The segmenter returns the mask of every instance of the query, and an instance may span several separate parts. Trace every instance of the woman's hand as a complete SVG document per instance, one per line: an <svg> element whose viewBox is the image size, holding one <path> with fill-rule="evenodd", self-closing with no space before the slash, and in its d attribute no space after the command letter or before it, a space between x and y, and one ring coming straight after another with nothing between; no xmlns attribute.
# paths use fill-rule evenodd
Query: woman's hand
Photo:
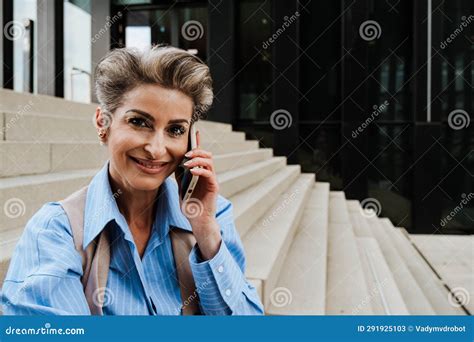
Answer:
<svg viewBox="0 0 474 342"><path fill-rule="evenodd" d="M183 213L188 219L191 225L201 253L204 259L210 259L216 254L219 249L221 241L221 237L219 227L215 218L219 188L212 158L212 153L204 150L200 148L200 134L197 130L197 147L186 154L185 156L191 159L184 163L185 167L190 168L193 175L199 176L199 180L195 187L191 198L184 203L180 200L180 205ZM177 183L180 187L180 182Z"/></svg>

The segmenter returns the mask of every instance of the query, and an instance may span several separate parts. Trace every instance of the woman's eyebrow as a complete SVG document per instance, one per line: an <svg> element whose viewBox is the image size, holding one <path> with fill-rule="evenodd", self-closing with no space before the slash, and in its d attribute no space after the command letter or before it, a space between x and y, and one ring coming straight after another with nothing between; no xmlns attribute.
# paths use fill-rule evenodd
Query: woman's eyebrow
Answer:
<svg viewBox="0 0 474 342"><path fill-rule="evenodd" d="M134 112L142 115L148 119L153 122L155 121L155 118L150 114L141 110L137 109L130 109L125 112L125 113Z"/></svg>
<svg viewBox="0 0 474 342"><path fill-rule="evenodd" d="M187 123L189 126L189 121L185 119L174 119L176 120L171 120L167 123Z"/></svg>
<svg viewBox="0 0 474 342"><path fill-rule="evenodd" d="M150 114L141 110L137 109L129 109L124 113L133 112L140 114L144 116L148 119L153 122L155 121L155 118ZM189 126L189 121L185 119L174 119L176 120L171 120L167 123L171 124L182 123L187 123Z"/></svg>

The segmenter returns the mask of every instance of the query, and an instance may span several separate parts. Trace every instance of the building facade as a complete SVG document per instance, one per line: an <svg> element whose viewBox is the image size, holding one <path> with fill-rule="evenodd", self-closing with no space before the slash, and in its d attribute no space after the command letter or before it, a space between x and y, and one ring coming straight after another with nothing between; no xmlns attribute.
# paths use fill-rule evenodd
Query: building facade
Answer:
<svg viewBox="0 0 474 342"><path fill-rule="evenodd" d="M170 1L144 0L0 0L3 31L0 48L3 63L0 78L3 87L18 91L52 95L83 102L95 101L93 71L100 58L111 49L124 46L144 49L153 44L170 44L194 52L210 65L214 80L215 102L208 119L232 123L235 129L247 132L247 138L259 139L261 147L272 147L276 155L286 156L290 163L301 164L304 172L315 172L318 180L330 182L332 190L344 190L348 198L357 199L413 233L472 233L474 229L474 137L472 84L474 80L474 3L468 0L378 1L360 0L329 2L302 0L289 1L251 0Z"/></svg>

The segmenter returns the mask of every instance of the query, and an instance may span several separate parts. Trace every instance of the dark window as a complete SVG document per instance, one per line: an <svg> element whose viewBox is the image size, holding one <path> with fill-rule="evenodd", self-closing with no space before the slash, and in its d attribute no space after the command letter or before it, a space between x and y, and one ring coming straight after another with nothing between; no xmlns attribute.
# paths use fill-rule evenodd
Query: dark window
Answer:
<svg viewBox="0 0 474 342"><path fill-rule="evenodd" d="M264 44L273 33L272 28L271 5L271 1L258 1L247 0L238 2L238 17L237 28L238 36L237 59L236 73L238 86L239 120L260 121L268 121L272 112L271 107L272 85L272 67L271 63L272 55L272 46L264 46Z"/></svg>

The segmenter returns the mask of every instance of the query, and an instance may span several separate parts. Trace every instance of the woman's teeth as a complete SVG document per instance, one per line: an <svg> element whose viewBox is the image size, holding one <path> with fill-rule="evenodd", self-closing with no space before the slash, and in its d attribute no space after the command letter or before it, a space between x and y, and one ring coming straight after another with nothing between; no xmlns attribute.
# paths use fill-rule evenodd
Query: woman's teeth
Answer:
<svg viewBox="0 0 474 342"><path fill-rule="evenodd" d="M165 163L156 164L143 161L138 159L133 159L141 165L145 167L153 169L157 169L161 168L164 164Z"/></svg>

